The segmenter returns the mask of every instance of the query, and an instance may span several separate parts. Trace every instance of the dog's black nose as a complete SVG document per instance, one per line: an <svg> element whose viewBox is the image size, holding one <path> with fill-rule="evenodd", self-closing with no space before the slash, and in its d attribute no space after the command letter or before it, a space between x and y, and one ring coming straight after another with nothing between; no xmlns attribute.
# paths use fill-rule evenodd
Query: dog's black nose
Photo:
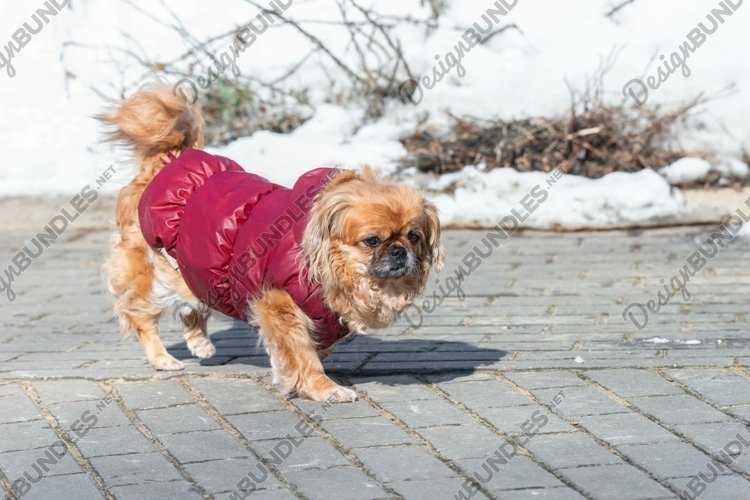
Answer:
<svg viewBox="0 0 750 500"><path fill-rule="evenodd" d="M394 246L390 248L390 255L395 258L402 259L406 257L406 253L407 253L405 248L401 246Z"/></svg>

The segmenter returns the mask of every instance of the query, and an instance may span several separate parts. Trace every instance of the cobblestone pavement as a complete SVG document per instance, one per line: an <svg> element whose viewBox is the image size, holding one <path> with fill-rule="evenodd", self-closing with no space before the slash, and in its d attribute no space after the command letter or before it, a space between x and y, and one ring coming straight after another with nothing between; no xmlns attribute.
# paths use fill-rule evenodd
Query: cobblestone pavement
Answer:
<svg viewBox="0 0 750 500"><path fill-rule="evenodd" d="M86 214L14 281L16 301L0 298L0 491L21 498L265 498L272 499L447 498L685 498L717 499L750 498L750 342L746 313L750 297L747 243L736 242L721 251L689 282L690 302L677 295L640 331L621 316L626 304L655 298L663 278L667 283L712 228L685 228L635 232L577 233L517 233L462 283L465 299L449 297L417 327L405 322L340 345L326 363L328 372L361 395L358 403L332 406L284 397L271 385L267 358L257 346L257 334L226 318L213 318L210 326L218 351L214 359L202 363L190 357L173 318L163 320L163 338L170 351L188 366L182 373L152 372L134 338L121 340L98 276L109 234L103 213ZM1 230L0 274L23 243L56 212L46 204L33 214L19 214ZM485 233L476 231L447 231L448 271Z"/></svg>

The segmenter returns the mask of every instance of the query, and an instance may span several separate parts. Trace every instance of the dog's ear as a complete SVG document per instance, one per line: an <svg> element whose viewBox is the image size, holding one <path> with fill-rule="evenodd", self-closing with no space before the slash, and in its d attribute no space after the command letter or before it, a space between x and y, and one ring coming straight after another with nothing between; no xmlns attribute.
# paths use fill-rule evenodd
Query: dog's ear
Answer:
<svg viewBox="0 0 750 500"><path fill-rule="evenodd" d="M341 229L341 217L345 210L351 206L352 200L344 193L338 192L335 188L343 183L357 178L356 173L349 171L342 171L332 180L326 188L314 201L310 211L309 219L302 238L301 245L306 264L308 268L309 278L320 283L330 283L332 239L339 237Z"/></svg>
<svg viewBox="0 0 750 500"><path fill-rule="evenodd" d="M435 205L431 202L424 200L423 207L425 217L423 230L425 235L428 248L429 256L432 266L436 272L440 272L444 268L445 251L441 244L441 228L438 216L438 211Z"/></svg>

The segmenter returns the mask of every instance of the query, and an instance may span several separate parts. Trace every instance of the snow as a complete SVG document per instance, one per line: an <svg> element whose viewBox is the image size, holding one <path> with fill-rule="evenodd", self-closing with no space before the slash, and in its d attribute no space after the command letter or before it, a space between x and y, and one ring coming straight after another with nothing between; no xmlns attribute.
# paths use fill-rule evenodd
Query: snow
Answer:
<svg viewBox="0 0 750 500"><path fill-rule="evenodd" d="M712 169L711 164L705 160L697 158L687 158L680 159L668 166L660 169L659 173L665 177L670 184L675 185L697 181L705 178Z"/></svg>
<svg viewBox="0 0 750 500"><path fill-rule="evenodd" d="M693 339L691 340L672 340L665 338L655 337L650 339L646 339L643 341L656 344L660 344L673 343L681 345L700 345L703 341Z"/></svg>
<svg viewBox="0 0 750 500"><path fill-rule="evenodd" d="M318 109L313 119L290 135L261 132L214 150L275 181L289 184L302 172L321 165L356 167L367 163L399 180L426 187L440 207L444 223L493 225L522 199L530 188L546 179L543 173L522 174L506 169L483 172L481 164L439 180L410 171L397 173L397 161L405 152L399 140L426 116L434 128L448 123L447 112L484 119L549 115L567 112L570 86L582 89L604 61L617 53L604 80L608 99L619 102L626 81L655 72L654 54L670 54L717 3L669 1L632 3L610 21L602 15L613 5L610 0L580 0L574 8L556 0L520 0L502 23L515 23L520 30L509 30L472 49L461 62L467 74L461 79L455 69L431 90L426 90L419 106L393 101L385 117L362 127L363 110L361 105L323 103L332 92L342 90L345 79L322 58L312 57L296 82L310 87L310 100ZM92 118L105 104L92 87L115 96L121 82L131 82L141 71L107 45L123 46L142 52L155 61L174 59L185 50L178 37L123 1L99 2L81 0L54 18L13 60L18 75L11 79L0 68L0 126L4 160L0 169L0 196L72 194L95 180L101 171L115 162L118 174L103 189L112 194L128 182L133 169L123 168L125 155L99 143L102 128ZM750 149L750 65L736 63L750 59L750 44L746 44L746 6L742 7L690 57L691 78L676 73L657 91L651 91L650 102L671 105L704 92L712 94L734 84L736 89L705 105L696 120L703 125L683 134L680 143L688 149L713 151L720 160L713 168L725 175L746 175L749 167L738 160L743 149ZM631 174L614 173L596 181L567 175L549 188L550 198L524 223L530 227L598 227L635 223L679 215L685 206L681 193L669 185L706 170L699 160L687 159L662 169L663 177L652 170ZM426 72L461 40L462 29L478 21L491 3L484 0L451 1L434 32L405 23L396 29L413 72ZM305 39L287 29L274 26L236 61L242 73L270 80L280 75L307 52ZM172 0L163 3L179 14L188 30L199 40L231 28L257 14L246 1L216 0L210 9ZM17 1L6 6L0 19L3 46L42 1L31 4ZM298 19L336 19L336 3L323 0L296 0L287 13ZM416 0L376 0L368 2L382 12L425 18L430 12ZM322 23L313 27L315 34L337 48L349 42L337 28ZM160 19L170 20L168 10L158 2L134 2ZM72 40L98 49L63 49L63 43ZM121 31L136 35L137 43L122 36ZM114 56L120 64L107 62Z"/></svg>
<svg viewBox="0 0 750 500"><path fill-rule="evenodd" d="M644 340L644 342L648 342L652 343L657 344L669 343L671 341L669 339L657 337L652 338Z"/></svg>
<svg viewBox="0 0 750 500"><path fill-rule="evenodd" d="M586 361L581 356L577 356L574 361L578 364L582 364Z"/></svg>
<svg viewBox="0 0 750 500"><path fill-rule="evenodd" d="M682 193L674 189L655 171L643 170L632 174L617 172L609 174L599 179L590 179L577 176L563 176L552 185L548 185L548 174L538 172L520 173L512 169L496 169L485 173L473 167L468 167L459 172L436 177L412 172L404 181L428 192L439 207L443 219L455 224L484 227L494 227L503 216L510 214L513 209L520 210L521 200L536 186L546 187L549 195L524 223L525 227L544 229L562 226L569 228L601 228L678 215L683 209Z"/></svg>

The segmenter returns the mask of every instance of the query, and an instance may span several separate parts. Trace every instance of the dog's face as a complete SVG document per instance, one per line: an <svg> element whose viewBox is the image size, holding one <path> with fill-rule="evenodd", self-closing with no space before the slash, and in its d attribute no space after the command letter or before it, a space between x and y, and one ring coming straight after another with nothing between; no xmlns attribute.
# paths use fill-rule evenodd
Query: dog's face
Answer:
<svg viewBox="0 0 750 500"><path fill-rule="evenodd" d="M345 171L335 177L314 204L303 242L303 247L313 278L320 282L330 306L345 319L359 326L381 327L391 323L424 289L430 269L442 267L443 251L440 242L440 226L435 207L409 186L386 184L377 181L368 169L361 173Z"/></svg>
<svg viewBox="0 0 750 500"><path fill-rule="evenodd" d="M433 258L435 240L431 245L430 240L435 231L436 220L426 209L422 200L407 188L389 186L374 190L373 196L356 197L353 204L342 211L338 229L332 236L334 244L349 262L349 267L364 279L382 283L387 280L391 280L395 283L423 280Z"/></svg>

